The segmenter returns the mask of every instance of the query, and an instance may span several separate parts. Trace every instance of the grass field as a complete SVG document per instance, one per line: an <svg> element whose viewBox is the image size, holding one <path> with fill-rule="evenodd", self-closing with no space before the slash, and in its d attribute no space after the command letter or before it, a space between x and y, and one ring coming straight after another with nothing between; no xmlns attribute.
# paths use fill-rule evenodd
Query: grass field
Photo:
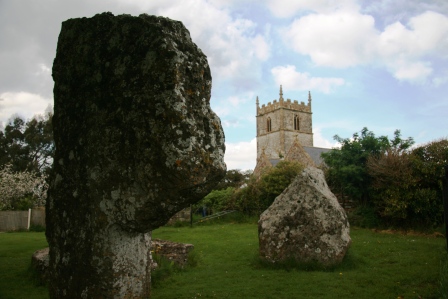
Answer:
<svg viewBox="0 0 448 299"><path fill-rule="evenodd" d="M163 227L153 232L153 237L195 244L194 257L198 262L198 266L177 272L165 279L156 281L151 298L345 298L441 298L439 283L440 269L440 261L446 257L445 239L423 236L378 233L364 229L351 229L352 245L342 265L330 271L310 271L293 269L278 269L262 265L257 258L258 241L256 224L217 223L210 225L201 225L193 227ZM30 259L33 252L46 246L44 233L0 233L0 299L41 298L48 298L45 288L37 286L29 270Z"/></svg>

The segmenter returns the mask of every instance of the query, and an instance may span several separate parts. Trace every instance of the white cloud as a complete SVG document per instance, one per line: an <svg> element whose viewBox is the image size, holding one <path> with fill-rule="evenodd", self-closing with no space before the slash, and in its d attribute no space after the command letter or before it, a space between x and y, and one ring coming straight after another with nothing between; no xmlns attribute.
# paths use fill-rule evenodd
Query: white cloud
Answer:
<svg viewBox="0 0 448 299"><path fill-rule="evenodd" d="M226 150L224 159L227 165L227 170L234 169L239 169L243 170L254 169L255 167L257 155L256 142L256 137L248 142L246 141L234 143L226 143Z"/></svg>
<svg viewBox="0 0 448 299"><path fill-rule="evenodd" d="M270 47L269 45L263 36L259 35L256 35L251 41L252 45L254 49L255 56L260 60L265 61L269 58L270 54Z"/></svg>
<svg viewBox="0 0 448 299"><path fill-rule="evenodd" d="M448 17L439 13L428 11L411 18L406 25L396 22L385 27L382 33L375 28L375 21L372 16L355 11L339 10L327 13L313 13L294 20L282 33L285 43L289 44L294 51L303 55L308 55L317 66L326 66L338 68L344 68L366 64L378 65L387 69L399 80L414 81L425 81L433 72L433 68L428 57L433 54L444 59L448 58L446 50L448 46Z"/></svg>
<svg viewBox="0 0 448 299"><path fill-rule="evenodd" d="M301 54L310 56L314 63L320 66L328 66L340 68L348 67L369 61L373 55L374 45L372 42L376 35L373 17L356 13L342 12L337 12L330 14L311 14L295 20L283 34L286 43L290 44L295 51Z"/></svg>
<svg viewBox="0 0 448 299"><path fill-rule="evenodd" d="M448 58L446 51L448 47L448 17L442 15L434 12L426 12L418 16L411 18L406 28L401 22L396 22L386 27L384 31L379 35L378 42L378 54L380 58L397 79L402 80L417 81L421 81L427 78L433 72L433 68L430 62L425 61L428 55L436 55L441 57ZM432 81L441 81L436 78Z"/></svg>
<svg viewBox="0 0 448 299"><path fill-rule="evenodd" d="M296 14L301 11L313 11L321 13L325 13L330 12L337 10L355 10L360 9L355 0L340 0L336 1L332 0L293 0L295 1L287 0L268 0L267 4L272 13L276 16L285 18L294 16Z"/></svg>
<svg viewBox="0 0 448 299"><path fill-rule="evenodd" d="M428 63L422 62L416 61L418 62L411 62L404 60L397 60L397 61L389 63L390 68L393 69L394 77L400 80L416 81L418 82L424 80L432 73L432 69Z"/></svg>
<svg viewBox="0 0 448 299"><path fill-rule="evenodd" d="M340 143L339 143L335 141L331 141L327 139L324 138L321 131L321 128L317 127L314 127L313 130L313 143L314 147L329 148L336 148L340 147Z"/></svg>
<svg viewBox="0 0 448 299"><path fill-rule="evenodd" d="M330 93L334 87L344 85L345 81L341 78L333 78L311 77L309 73L302 73L296 71L296 67L291 65L285 66L278 66L271 69L271 72L277 85L283 85L284 89L297 90L309 90L320 91L324 93Z"/></svg>
<svg viewBox="0 0 448 299"><path fill-rule="evenodd" d="M14 93L8 92L0 94L0 121L5 125L8 120L14 115L17 114L22 117L26 119L30 119L37 114L44 114L46 109L53 101L52 99L45 99L39 95L25 92Z"/></svg>
<svg viewBox="0 0 448 299"><path fill-rule="evenodd" d="M201 49L207 55L214 79L232 80L238 85L243 77L245 82L249 79L257 79L261 72L260 61L265 61L270 55L270 46L265 37L256 32L257 24L247 19L239 17L235 18L230 14L229 10L220 5L220 1L193 0L189 1L172 0L168 1L152 1L134 0L129 3L149 13L165 16L182 22L190 32L192 39ZM120 0L126 6L129 1Z"/></svg>

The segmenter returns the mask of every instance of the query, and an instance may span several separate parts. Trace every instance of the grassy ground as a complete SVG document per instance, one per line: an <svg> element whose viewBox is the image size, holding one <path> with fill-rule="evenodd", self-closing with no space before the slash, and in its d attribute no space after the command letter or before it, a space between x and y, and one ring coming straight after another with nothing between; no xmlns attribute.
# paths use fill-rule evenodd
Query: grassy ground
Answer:
<svg viewBox="0 0 448 299"><path fill-rule="evenodd" d="M157 283L152 295L155 299L166 298L400 298L440 298L438 281L440 261L444 253L445 239L421 236L405 236L394 234L377 233L363 229L352 229L352 246L343 264L333 271L323 271L285 270L262 267L257 258L258 239L256 224L221 224L187 228L164 227L154 231L153 237L194 244L199 260L198 266L178 273L163 281Z"/></svg>
<svg viewBox="0 0 448 299"><path fill-rule="evenodd" d="M441 298L439 291L439 278L440 262L446 254L445 250L445 239L423 236L405 236L397 234L379 233L364 229L352 229L352 246L343 264L333 271L309 271L293 269L277 269L263 266L257 258L258 241L256 224L242 224L223 223L208 225L199 225L192 227L163 227L153 232L153 237L194 244L195 248L194 252L198 263L196 267L178 272L163 280L157 281L152 293L152 299L170 298L401 298ZM0 233L0 299L19 298L48 298L46 288L37 286L28 270L32 253L36 250L46 247L45 237L43 233Z"/></svg>
<svg viewBox="0 0 448 299"><path fill-rule="evenodd" d="M0 233L0 299L20 299L31 298L35 299L48 298L48 292L46 288L38 285L33 274L30 270L31 256L36 250L48 247L45 237L44 232L21 232L17 233Z"/></svg>

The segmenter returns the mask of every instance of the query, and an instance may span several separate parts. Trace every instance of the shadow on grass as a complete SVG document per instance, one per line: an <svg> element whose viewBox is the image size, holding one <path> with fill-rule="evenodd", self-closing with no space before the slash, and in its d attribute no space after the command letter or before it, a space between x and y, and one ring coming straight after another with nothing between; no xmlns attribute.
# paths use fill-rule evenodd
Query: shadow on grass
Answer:
<svg viewBox="0 0 448 299"><path fill-rule="evenodd" d="M283 270L289 272L294 270L297 271L303 271L310 272L314 271L325 272L329 272L344 271L355 270L361 267L366 264L363 258L355 255L352 250L349 249L346 254L341 264L329 266L325 266L321 264L316 261L304 262L300 262L292 258L277 262L272 262L260 257L257 252L254 256L253 260L252 265L255 269L276 270Z"/></svg>
<svg viewBox="0 0 448 299"><path fill-rule="evenodd" d="M445 254L440 263L440 274L439 278L440 290L440 294L442 299L448 299L448 254Z"/></svg>

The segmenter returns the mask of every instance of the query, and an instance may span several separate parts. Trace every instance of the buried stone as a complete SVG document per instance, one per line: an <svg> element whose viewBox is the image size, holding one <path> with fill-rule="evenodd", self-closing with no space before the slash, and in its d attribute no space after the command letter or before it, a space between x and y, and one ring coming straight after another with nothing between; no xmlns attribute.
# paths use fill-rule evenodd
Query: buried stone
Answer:
<svg viewBox="0 0 448 299"><path fill-rule="evenodd" d="M192 41L188 31L180 22L161 17L143 15L136 17L103 13L90 18L71 19L63 22L53 66L54 92L54 137L56 149L46 208L46 234L50 249L49 254L48 279L51 298L147 298L150 294L150 231L164 224L178 211L201 199L225 175L224 152L224 136L219 117L210 109L211 75L206 57Z"/></svg>
<svg viewBox="0 0 448 299"><path fill-rule="evenodd" d="M304 169L273 203L267 210L263 212L258 223L259 239L259 253L261 258L271 262L284 262L293 260L301 264L315 264L322 267L330 267L341 263L351 243L348 220L345 212L339 204L336 198L327 185L322 171L314 167L309 167Z"/></svg>

